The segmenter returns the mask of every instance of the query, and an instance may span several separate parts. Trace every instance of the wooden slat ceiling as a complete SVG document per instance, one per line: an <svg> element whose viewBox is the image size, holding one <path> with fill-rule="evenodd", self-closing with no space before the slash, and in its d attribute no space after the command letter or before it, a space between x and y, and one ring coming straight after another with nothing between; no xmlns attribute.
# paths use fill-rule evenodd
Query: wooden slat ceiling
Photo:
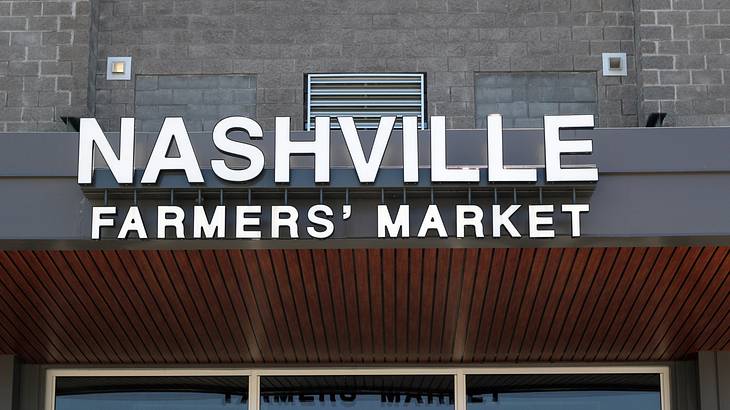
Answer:
<svg viewBox="0 0 730 410"><path fill-rule="evenodd" d="M267 364L272 363L457 363L573 361L632 361L680 359L698 351L730 350L730 247L644 248L261 250L126 251L0 251L0 354L16 354L30 363L106 363L110 364L215 363Z"/></svg>

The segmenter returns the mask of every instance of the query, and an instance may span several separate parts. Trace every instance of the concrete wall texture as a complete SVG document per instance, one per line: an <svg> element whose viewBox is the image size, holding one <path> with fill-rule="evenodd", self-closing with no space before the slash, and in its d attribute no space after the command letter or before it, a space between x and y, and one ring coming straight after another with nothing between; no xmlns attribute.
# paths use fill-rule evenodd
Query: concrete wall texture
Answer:
<svg viewBox="0 0 730 410"><path fill-rule="evenodd" d="M576 72L596 74L596 106L599 126L643 126L650 112L667 112L670 125L730 125L730 55L730 0L218 0L94 0L18 1L0 1L0 131L29 130L55 130L63 127L60 116L96 116L106 129L117 129L120 116L144 116L150 105L134 95L142 91L136 83L151 76L212 75L241 75L255 77L255 116L265 129L272 129L274 116L291 116L293 127L303 127L304 74L320 72L377 72L396 71L426 72L428 115L446 115L448 128L472 128L480 122L476 117L475 80L482 73ZM133 79L129 81L106 81L106 58L110 56L132 56ZM628 54L628 77L604 77L601 73L602 52L624 52ZM250 103L241 103L241 115L250 113Z"/></svg>
<svg viewBox="0 0 730 410"><path fill-rule="evenodd" d="M668 125L684 126L693 125L730 125L730 0L641 0L639 37L641 76L644 112L668 112Z"/></svg>
<svg viewBox="0 0 730 410"><path fill-rule="evenodd" d="M67 126L59 119L63 116L81 116L89 113L88 103L91 20L91 3L87 1L66 0L62 1L0 1L0 131L40 130L44 131L65 130Z"/></svg>
<svg viewBox="0 0 730 410"><path fill-rule="evenodd" d="M491 113L500 113L503 118L503 127L508 128L539 128L543 126L543 116L558 114L572 115L577 114L591 114L597 117L597 85L596 72L529 72L527 73L478 73L475 82L476 124L478 128L486 128L487 116Z"/></svg>
<svg viewBox="0 0 730 410"><path fill-rule="evenodd" d="M211 131L220 116L239 116L256 117L256 77L251 75L187 75L177 76L137 75L135 83L135 117L139 122L135 127L141 131L159 132L164 117L173 116L183 117L188 131Z"/></svg>

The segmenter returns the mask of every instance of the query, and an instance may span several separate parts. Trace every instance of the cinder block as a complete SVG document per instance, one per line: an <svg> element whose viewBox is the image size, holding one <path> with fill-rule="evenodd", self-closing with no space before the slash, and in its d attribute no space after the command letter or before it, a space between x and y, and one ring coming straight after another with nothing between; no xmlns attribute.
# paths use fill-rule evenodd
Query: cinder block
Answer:
<svg viewBox="0 0 730 410"><path fill-rule="evenodd" d="M470 12L477 12L477 0L446 0L447 7L447 11L451 13Z"/></svg>
<svg viewBox="0 0 730 410"><path fill-rule="evenodd" d="M649 100L670 100L675 98L675 87L671 86L648 86L643 88L644 99Z"/></svg>
<svg viewBox="0 0 730 410"><path fill-rule="evenodd" d="M692 84L722 84L723 80L722 70L698 70L691 72L691 80Z"/></svg>
<svg viewBox="0 0 730 410"><path fill-rule="evenodd" d="M708 25L704 27L705 33L706 38L711 39L726 39L730 38L730 25L723 24L725 25Z"/></svg>
<svg viewBox="0 0 730 410"><path fill-rule="evenodd" d="M557 54L559 55L546 56L542 57L541 61L541 65L544 70L564 70L569 71L574 69L573 64L573 60L571 55L565 55Z"/></svg>
<svg viewBox="0 0 730 410"><path fill-rule="evenodd" d="M708 86L704 85L679 85L675 87L676 91L676 100L688 100L705 98L708 94Z"/></svg>
<svg viewBox="0 0 730 410"><path fill-rule="evenodd" d="M172 102L174 104L180 104L184 105L195 104L203 104L203 90L199 89L173 89Z"/></svg>
<svg viewBox="0 0 730 410"><path fill-rule="evenodd" d="M13 61L24 60L25 56L25 51L26 51L24 46L8 46L6 42L4 46L0 46L0 55L3 60L9 61Z"/></svg>
<svg viewBox="0 0 730 410"><path fill-rule="evenodd" d="M29 31L52 31L56 29L57 21L57 17L53 16L42 16L44 17L36 16L28 17L28 22L27 26Z"/></svg>
<svg viewBox="0 0 730 410"><path fill-rule="evenodd" d="M43 121L54 121L54 111L53 107L23 107L22 110L21 120L26 122Z"/></svg>
<svg viewBox="0 0 730 410"><path fill-rule="evenodd" d="M256 104L256 90L236 90L233 94L233 102L241 104Z"/></svg>
<svg viewBox="0 0 730 410"><path fill-rule="evenodd" d="M153 90L158 88L158 76L151 76L139 75L135 77L135 89L140 91Z"/></svg>
<svg viewBox="0 0 730 410"><path fill-rule="evenodd" d="M208 104L233 104L233 91L224 89L218 89L216 90L207 90L203 92L203 103Z"/></svg>
<svg viewBox="0 0 730 410"><path fill-rule="evenodd" d="M725 114L724 104L724 100L718 100L707 98L694 100L693 99L692 104L694 114Z"/></svg>
<svg viewBox="0 0 730 410"><path fill-rule="evenodd" d="M530 103L528 108L529 112L529 116L534 117L541 117L547 115L555 115L559 114L559 103Z"/></svg>
<svg viewBox="0 0 730 410"><path fill-rule="evenodd" d="M684 56L674 56L675 64L675 68L680 69L703 69L706 67L705 62L705 55L686 55Z"/></svg>
<svg viewBox="0 0 730 410"><path fill-rule="evenodd" d="M587 11L601 11L601 0L571 0L571 10L575 12L578 11L584 12Z"/></svg>
<svg viewBox="0 0 730 410"><path fill-rule="evenodd" d="M178 89L206 89L217 88L219 79L217 76L197 76L193 75L189 76L171 76L165 75L163 76L159 76L158 81L158 88L161 89L171 90Z"/></svg>
<svg viewBox="0 0 730 410"><path fill-rule="evenodd" d="M663 70L671 69L675 69L674 65L675 57L662 55L660 56L643 56L641 59L641 63L642 69L665 69Z"/></svg>
<svg viewBox="0 0 730 410"><path fill-rule="evenodd" d="M646 40L672 40L672 30L670 26L644 26L640 28L640 33L641 39Z"/></svg>
<svg viewBox="0 0 730 410"><path fill-rule="evenodd" d="M705 9L715 9L726 10L730 9L730 0L704 0L704 5Z"/></svg>
<svg viewBox="0 0 730 410"><path fill-rule="evenodd" d="M41 14L42 7L42 3L39 1L13 1L11 8L11 15L16 16L36 16Z"/></svg>
<svg viewBox="0 0 730 410"><path fill-rule="evenodd" d="M143 106L163 104L171 104L173 100L173 91L169 89L159 89L161 90L141 91L137 91L135 95L136 106Z"/></svg>
<svg viewBox="0 0 730 410"><path fill-rule="evenodd" d="M665 84L671 85L680 84L690 84L690 74L688 70L675 70L677 71L669 70L663 70L659 71L659 75L660 83L664 85Z"/></svg>
<svg viewBox="0 0 730 410"><path fill-rule="evenodd" d="M573 27L572 30L573 34L572 39L575 40L599 40L603 39L603 28L594 26L581 26L577 27Z"/></svg>
<svg viewBox="0 0 730 410"><path fill-rule="evenodd" d="M688 24L693 25L716 24L720 24L720 12L716 10L703 10L699 11L688 11Z"/></svg>
<svg viewBox="0 0 730 410"><path fill-rule="evenodd" d="M698 55L719 54L721 53L720 42L719 40L691 40L689 43L689 53Z"/></svg>
<svg viewBox="0 0 730 410"><path fill-rule="evenodd" d="M8 17L2 16L4 17L0 17L0 26L3 31L16 31L25 30L26 24L27 19L23 17Z"/></svg>
<svg viewBox="0 0 730 410"><path fill-rule="evenodd" d="M40 75L53 75L70 76L72 73L72 65L70 61L60 61L56 62L50 61L42 61L40 65Z"/></svg>
<svg viewBox="0 0 730 410"><path fill-rule="evenodd" d="M544 124L543 123L543 118L542 117L538 118L515 118L513 124L515 128L542 128Z"/></svg>
<svg viewBox="0 0 730 410"><path fill-rule="evenodd" d="M39 62L34 62L10 61L8 65L8 76L35 76L39 74Z"/></svg>
<svg viewBox="0 0 730 410"><path fill-rule="evenodd" d="M633 0L602 0L602 11L633 11Z"/></svg>
<svg viewBox="0 0 730 410"><path fill-rule="evenodd" d="M42 4L42 15L49 16L71 15L73 3L69 2L57 1L44 1Z"/></svg>

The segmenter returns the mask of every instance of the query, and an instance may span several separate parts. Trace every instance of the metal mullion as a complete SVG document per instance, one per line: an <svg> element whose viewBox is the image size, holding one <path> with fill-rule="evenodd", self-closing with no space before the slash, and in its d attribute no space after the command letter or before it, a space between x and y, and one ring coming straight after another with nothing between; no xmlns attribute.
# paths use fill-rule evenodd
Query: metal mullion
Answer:
<svg viewBox="0 0 730 410"><path fill-rule="evenodd" d="M454 410L466 410L466 377L464 371L458 371L454 376Z"/></svg>
<svg viewBox="0 0 730 410"><path fill-rule="evenodd" d="M311 109L312 89L312 85L311 87L312 81L312 76L308 74L307 79L307 131L311 131L311 125L312 113Z"/></svg>
<svg viewBox="0 0 730 410"><path fill-rule="evenodd" d="M248 410L259 410L260 406L260 376L256 371L252 371L248 378Z"/></svg>

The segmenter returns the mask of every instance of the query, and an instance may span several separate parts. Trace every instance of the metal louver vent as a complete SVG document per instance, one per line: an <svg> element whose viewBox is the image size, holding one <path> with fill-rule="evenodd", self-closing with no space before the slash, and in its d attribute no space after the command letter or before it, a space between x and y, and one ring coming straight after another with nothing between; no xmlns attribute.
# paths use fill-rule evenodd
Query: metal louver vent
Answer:
<svg viewBox="0 0 730 410"><path fill-rule="evenodd" d="M361 74L342 73L338 74L307 74L306 100L307 106L305 130L314 130L314 117L327 116L331 117L352 116L359 129L376 129L381 116L418 116L421 130L425 128L425 79L423 73L365 73ZM339 128L338 121L332 121L332 128ZM402 127L402 120L396 122L396 128Z"/></svg>

